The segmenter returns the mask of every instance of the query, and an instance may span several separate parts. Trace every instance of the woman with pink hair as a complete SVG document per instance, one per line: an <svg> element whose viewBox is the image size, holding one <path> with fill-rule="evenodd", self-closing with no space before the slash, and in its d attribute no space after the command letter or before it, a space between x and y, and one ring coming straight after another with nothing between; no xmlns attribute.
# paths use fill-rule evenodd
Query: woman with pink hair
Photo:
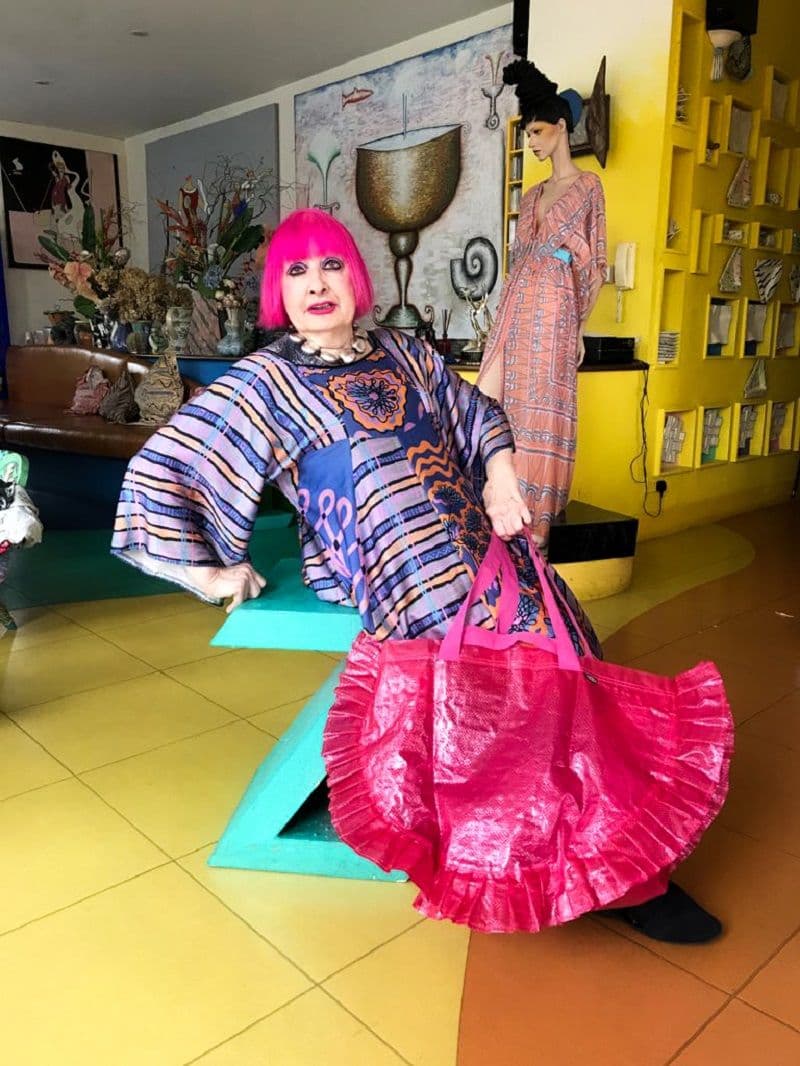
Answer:
<svg viewBox="0 0 800 1066"><path fill-rule="evenodd" d="M276 229L266 257L261 294L261 324L288 329L275 343L242 360L185 405L164 428L151 437L127 469L117 515L111 551L145 571L165 577L216 603L229 599L228 611L262 592L266 581L248 562L248 545L264 484L273 483L297 510L304 580L321 599L358 608L365 633L358 642L442 638L472 591L479 566L498 536L507 543L506 574L516 572L519 598L511 603L513 631L553 636L553 619L545 606L554 591L559 628L579 651L601 652L590 624L561 579L534 555L523 529L530 519L513 471L511 434L502 407L450 371L433 347L398 330L361 328L356 322L368 313L374 300L369 275L350 232L326 213L315 209L294 212ZM550 892L520 925L509 924L503 899L484 903L480 927L536 929L616 901L621 913L645 932L673 940L707 940L719 932L719 923L667 881L669 863L650 855L647 867L634 864L628 854L603 858L603 883L595 893L582 873L579 890L565 871L564 849L576 808L595 826L594 803L609 807L598 794L592 768L553 769L566 756L560 748L544 775L566 785L549 810L560 827L543 841ZM413 699L403 709L395 805L410 826L419 817L402 782L455 773L468 779L476 767L439 766L443 754L424 749L425 728ZM519 824L530 825L541 783L531 779L523 810L503 810L501 779L493 806L509 832L505 871L489 876L519 882L519 867L541 867L541 855L520 854ZM675 788L670 833L689 839L713 817L713 799L704 803L682 783L660 784L657 791ZM332 710L326 745L334 824L341 805L341 767L359 762L359 750L329 744ZM487 588L470 609L470 624L492 629L497 611L497 594ZM472 844L465 863L488 866L479 829L467 819L461 829ZM522 751L502 721L492 749L518 764ZM709 746L708 759L716 758L725 733L724 722ZM354 849L367 853L362 833L342 836ZM460 727L486 734L483 721L462 722ZM426 826L436 824L436 809L421 812ZM568 719L572 708L554 708L550 717ZM456 907L438 912L460 921ZM537 562L548 586L546 593L536 570ZM569 726L561 725L568 746Z"/></svg>

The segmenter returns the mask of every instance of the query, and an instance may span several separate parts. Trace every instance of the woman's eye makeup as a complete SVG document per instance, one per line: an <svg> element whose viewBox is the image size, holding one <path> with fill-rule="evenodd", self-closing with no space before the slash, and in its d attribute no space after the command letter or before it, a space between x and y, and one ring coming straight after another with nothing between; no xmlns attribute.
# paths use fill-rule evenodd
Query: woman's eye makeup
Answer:
<svg viewBox="0 0 800 1066"><path fill-rule="evenodd" d="M321 269L329 271L338 271L344 269L344 261L338 257L332 256L324 258L321 262ZM307 271L307 264L302 261L296 261L288 266L286 272L290 276L300 276Z"/></svg>

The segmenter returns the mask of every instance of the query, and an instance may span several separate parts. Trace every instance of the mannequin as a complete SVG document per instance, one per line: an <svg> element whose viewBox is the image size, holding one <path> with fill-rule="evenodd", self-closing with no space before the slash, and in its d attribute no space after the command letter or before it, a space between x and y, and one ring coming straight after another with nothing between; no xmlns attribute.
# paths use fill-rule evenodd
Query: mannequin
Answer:
<svg viewBox="0 0 800 1066"><path fill-rule="evenodd" d="M551 176L526 192L521 201L511 268L502 290L497 316L485 348L478 384L483 392L504 405L516 442L515 466L529 511L533 515L532 532L539 545L546 546L551 524L566 506L572 479L577 431L577 370L584 356L583 331L604 279L606 263L605 205L599 177L576 167L570 156L569 135L580 116L582 101L574 89L558 94L556 86L528 61L516 60L503 70L506 83L515 84L523 127L531 150L539 161L550 160Z"/></svg>

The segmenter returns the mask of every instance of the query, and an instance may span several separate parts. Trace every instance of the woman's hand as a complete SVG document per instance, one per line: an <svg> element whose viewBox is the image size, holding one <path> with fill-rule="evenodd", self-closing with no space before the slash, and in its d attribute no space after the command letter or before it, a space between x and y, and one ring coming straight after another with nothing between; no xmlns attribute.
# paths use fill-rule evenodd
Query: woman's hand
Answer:
<svg viewBox="0 0 800 1066"><path fill-rule="evenodd" d="M583 334L581 331L578 336L577 355L577 367L581 366L585 357L585 346Z"/></svg>
<svg viewBox="0 0 800 1066"><path fill-rule="evenodd" d="M487 464L487 480L483 495L485 508L495 533L506 541L521 533L526 525L531 522L531 517L520 491L517 477L513 467L511 451L506 450L493 455Z"/></svg>
<svg viewBox="0 0 800 1066"><path fill-rule="evenodd" d="M214 567L198 566L192 568L191 577L198 590L211 599L230 600L226 608L226 613L230 613L247 599L258 597L266 584L265 578L254 569L250 563L241 563L226 567Z"/></svg>

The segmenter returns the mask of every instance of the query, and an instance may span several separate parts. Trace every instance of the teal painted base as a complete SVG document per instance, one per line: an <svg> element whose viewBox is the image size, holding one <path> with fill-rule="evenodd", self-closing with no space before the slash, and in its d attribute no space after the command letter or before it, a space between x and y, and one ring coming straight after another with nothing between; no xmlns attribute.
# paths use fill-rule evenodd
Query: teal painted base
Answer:
<svg viewBox="0 0 800 1066"><path fill-rule="evenodd" d="M323 602L302 582L299 559L282 559L274 568L266 572L267 587L258 599L245 602L231 614L211 642L213 646L291 650L313 650L323 652L346 652L361 629L360 617L355 609Z"/></svg>
<svg viewBox="0 0 800 1066"><path fill-rule="evenodd" d="M323 729L342 667L338 665L320 689L313 695L290 727L257 771L208 862L215 867L273 871L371 880L406 881L406 875L396 872L386 873L356 854L337 838L328 813L322 745Z"/></svg>

